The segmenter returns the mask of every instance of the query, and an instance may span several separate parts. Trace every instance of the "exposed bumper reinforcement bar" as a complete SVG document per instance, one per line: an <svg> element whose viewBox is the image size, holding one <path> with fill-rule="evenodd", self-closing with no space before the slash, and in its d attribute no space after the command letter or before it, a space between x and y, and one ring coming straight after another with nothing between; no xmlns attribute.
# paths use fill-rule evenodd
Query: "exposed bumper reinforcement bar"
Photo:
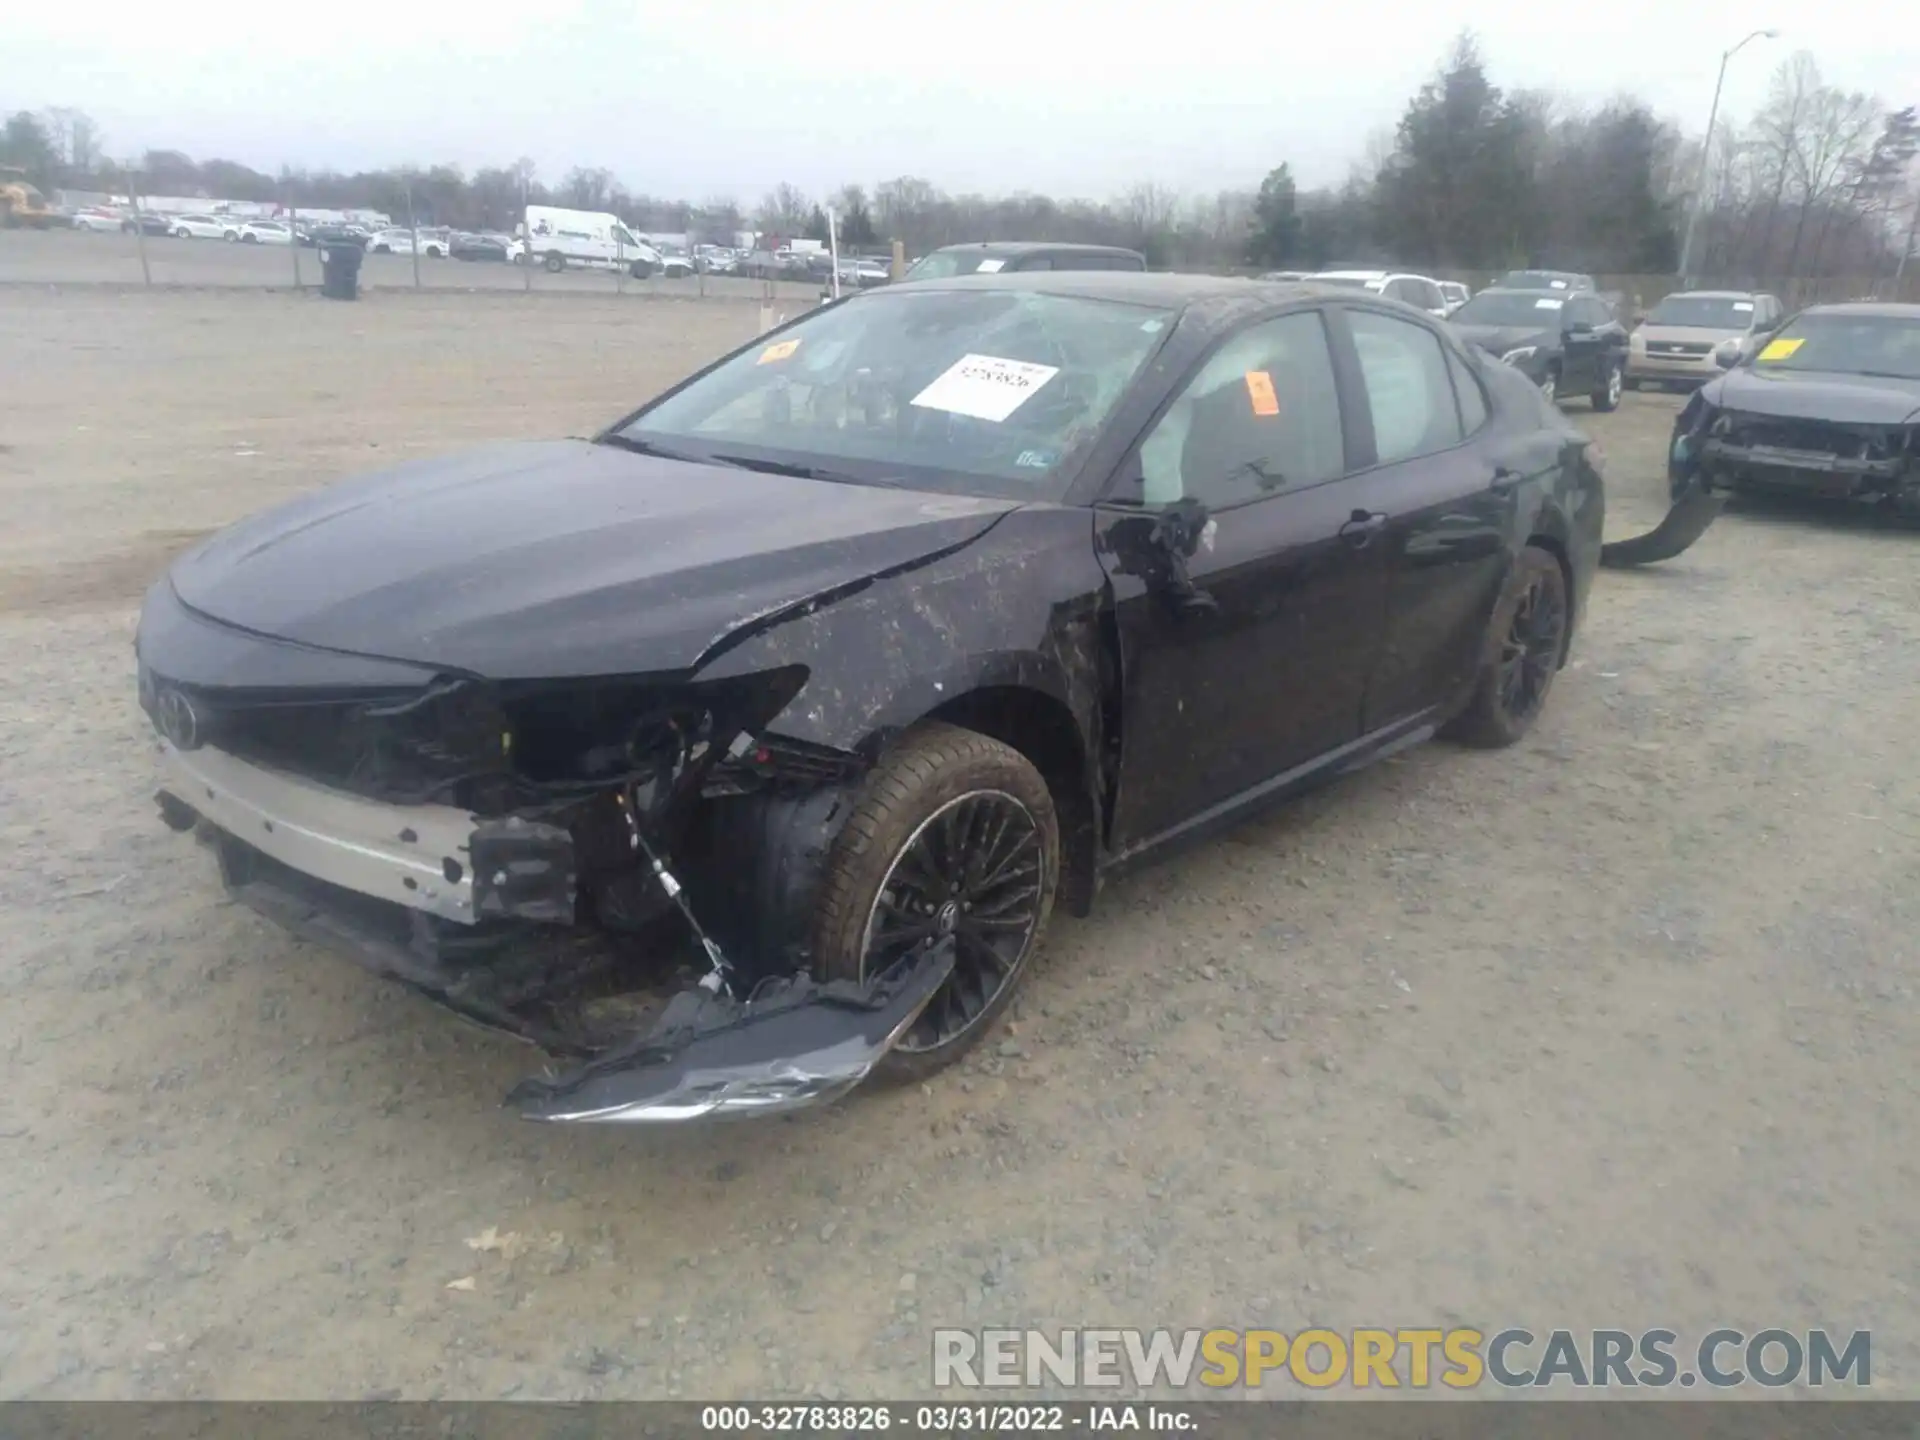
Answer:
<svg viewBox="0 0 1920 1440"><path fill-rule="evenodd" d="M819 984L805 978L782 981L741 1003L697 988L676 996L651 1032L564 1075L523 1080L506 1098L527 1119L551 1122L641 1124L772 1115L814 1106L838 1098L863 1080L909 1028L952 972L955 946L949 937L864 986L845 981Z"/></svg>

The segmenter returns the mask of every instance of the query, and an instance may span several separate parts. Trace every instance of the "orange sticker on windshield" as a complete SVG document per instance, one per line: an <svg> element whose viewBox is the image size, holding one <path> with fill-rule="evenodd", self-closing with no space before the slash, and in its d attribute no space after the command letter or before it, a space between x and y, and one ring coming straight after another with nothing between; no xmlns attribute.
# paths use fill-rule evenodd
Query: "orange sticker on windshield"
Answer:
<svg viewBox="0 0 1920 1440"><path fill-rule="evenodd" d="M1278 415L1280 410L1271 375L1264 371L1249 371L1244 374L1253 413L1258 416L1269 417Z"/></svg>
<svg viewBox="0 0 1920 1440"><path fill-rule="evenodd" d="M1791 357L1804 343L1804 338L1774 339L1759 352L1758 359L1763 362L1779 361Z"/></svg>
<svg viewBox="0 0 1920 1440"><path fill-rule="evenodd" d="M797 351L801 343L800 339L792 339L770 345L763 350L756 363L766 364L785 360Z"/></svg>

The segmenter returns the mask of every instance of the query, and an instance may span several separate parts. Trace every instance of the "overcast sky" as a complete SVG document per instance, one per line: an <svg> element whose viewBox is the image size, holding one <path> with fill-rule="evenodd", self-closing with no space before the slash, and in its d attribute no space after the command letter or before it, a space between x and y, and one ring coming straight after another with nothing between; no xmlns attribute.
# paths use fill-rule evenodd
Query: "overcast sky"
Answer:
<svg viewBox="0 0 1920 1440"><path fill-rule="evenodd" d="M1703 130L1720 52L1756 27L1779 26L1781 40L1753 42L1729 66L1723 115L1743 116L1762 100L1769 71L1795 47L1812 50L1828 80L1900 104L1920 102L1920 29L1887 0L1617 0L1602 6L1361 0L1312 5L1232 0L1098 4L1085 0L945 0L930 6L869 0L541 0L96 0L12 6L0 45L0 108L72 105L93 115L117 158L160 147L239 160L264 170L449 162L472 168L530 155L550 182L572 165L606 166L634 191L696 200L726 193L749 205L782 179L812 192L912 173L951 191L1036 191L1104 198L1146 179L1190 192L1251 185L1285 159L1305 186L1337 182L1434 69L1464 23L1478 30L1495 82L1509 88L1547 87L1589 104L1631 90L1692 131Z"/></svg>

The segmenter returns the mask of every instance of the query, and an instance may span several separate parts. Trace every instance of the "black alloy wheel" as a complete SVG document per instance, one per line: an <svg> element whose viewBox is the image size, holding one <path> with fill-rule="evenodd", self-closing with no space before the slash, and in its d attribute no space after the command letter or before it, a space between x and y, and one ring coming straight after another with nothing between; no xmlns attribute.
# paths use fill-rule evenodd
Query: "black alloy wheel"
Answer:
<svg viewBox="0 0 1920 1440"><path fill-rule="evenodd" d="M1538 571L1527 579L1511 618L1500 659L1500 702L1507 715L1519 726L1528 723L1539 713L1558 665L1565 637L1566 611L1564 588L1553 575Z"/></svg>
<svg viewBox="0 0 1920 1440"><path fill-rule="evenodd" d="M1530 545L1521 552L1505 594L1491 616L1482 666L1467 706L1443 727L1442 734L1468 744L1491 749L1512 745L1523 737L1540 715L1566 652L1571 616L1567 579L1556 556L1540 546Z"/></svg>
<svg viewBox="0 0 1920 1440"><path fill-rule="evenodd" d="M882 973L907 954L951 936L956 946L953 974L897 1046L908 1055L945 1048L978 1023L1025 963L1043 919L1044 847L1037 819L1018 798L999 790L978 790L951 800L921 823L892 861L870 913L862 971L869 976Z"/></svg>

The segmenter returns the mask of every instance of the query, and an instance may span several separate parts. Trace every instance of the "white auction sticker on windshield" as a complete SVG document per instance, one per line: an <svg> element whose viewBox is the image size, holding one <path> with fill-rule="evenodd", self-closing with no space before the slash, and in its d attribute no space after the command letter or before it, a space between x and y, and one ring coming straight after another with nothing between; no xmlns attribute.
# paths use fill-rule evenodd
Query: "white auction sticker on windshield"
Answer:
<svg viewBox="0 0 1920 1440"><path fill-rule="evenodd" d="M998 423L1002 422L1058 373L1059 368L986 355L967 354L912 399L911 405L949 412Z"/></svg>
<svg viewBox="0 0 1920 1440"><path fill-rule="evenodd" d="M1731 308L1736 313L1748 313L1753 311L1754 307L1751 302L1733 302Z"/></svg>
<svg viewBox="0 0 1920 1440"><path fill-rule="evenodd" d="M1557 298L1541 298L1535 301L1535 309L1552 310L1560 310L1565 302Z"/></svg>
<svg viewBox="0 0 1920 1440"><path fill-rule="evenodd" d="M1000 271L1005 263L1003 259L996 258L982 259L976 269L976 273L990 274Z"/></svg>

